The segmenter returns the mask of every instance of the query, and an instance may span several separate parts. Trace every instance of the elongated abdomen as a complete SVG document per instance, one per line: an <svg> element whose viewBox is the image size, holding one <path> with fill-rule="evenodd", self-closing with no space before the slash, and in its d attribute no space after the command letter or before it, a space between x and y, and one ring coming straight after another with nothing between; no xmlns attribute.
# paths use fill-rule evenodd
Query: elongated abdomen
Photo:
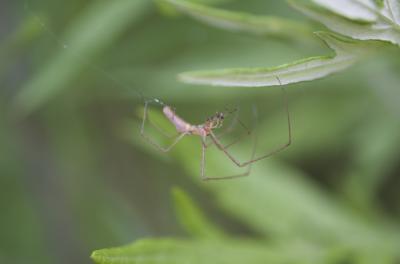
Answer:
<svg viewBox="0 0 400 264"><path fill-rule="evenodd" d="M164 106L163 111L164 114L176 128L178 132L182 133L185 132L189 132L189 130L191 127L191 125L175 114L175 112L168 106Z"/></svg>

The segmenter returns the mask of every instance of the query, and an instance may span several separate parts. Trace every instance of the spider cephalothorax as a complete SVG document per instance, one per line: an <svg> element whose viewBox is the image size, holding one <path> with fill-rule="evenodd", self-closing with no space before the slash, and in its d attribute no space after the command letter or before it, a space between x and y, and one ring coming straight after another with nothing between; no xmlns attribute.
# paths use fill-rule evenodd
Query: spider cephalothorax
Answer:
<svg viewBox="0 0 400 264"><path fill-rule="evenodd" d="M207 119L205 123L205 127L211 130L213 129L222 127L224 118L224 113L222 112L216 112L216 114L208 118Z"/></svg>

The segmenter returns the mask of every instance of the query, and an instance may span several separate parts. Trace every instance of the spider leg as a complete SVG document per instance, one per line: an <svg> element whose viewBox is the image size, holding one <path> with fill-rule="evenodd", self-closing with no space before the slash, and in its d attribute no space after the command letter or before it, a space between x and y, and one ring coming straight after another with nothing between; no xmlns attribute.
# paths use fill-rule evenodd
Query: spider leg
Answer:
<svg viewBox="0 0 400 264"><path fill-rule="evenodd" d="M216 177L212 177L206 176L205 169L205 157L207 146L205 140L205 138L202 138L202 149L201 168L201 178L203 181L218 180L233 179L247 176L250 174L252 167L252 163L249 164L245 172L228 176ZM254 159L255 152L256 148L256 139L254 142L253 150L250 159Z"/></svg>
<svg viewBox="0 0 400 264"><path fill-rule="evenodd" d="M250 175L252 168L252 163L247 164L247 169L242 173L227 176L213 177L206 176L205 171L205 156L206 150L208 146L206 142L205 138L202 138L202 150L201 171L201 176L202 180L207 181L214 180L218 180L233 179L243 177ZM248 132L240 137L226 146L224 148L228 148L233 145L240 141L244 135L250 135L251 131L247 129L247 128L238 118L236 122L239 122L243 128ZM250 158L250 159L254 159L256 151L257 141L257 137L255 133L254 135L254 140L252 152ZM257 120L257 112L255 108L254 107L255 121L254 119L255 123ZM236 117L237 118L237 114Z"/></svg>
<svg viewBox="0 0 400 264"><path fill-rule="evenodd" d="M175 139L169 146L165 147L161 146L160 144L155 141L145 133L145 125L146 121L148 118L147 113L148 115L148 105L150 101L146 101L145 103L144 112L140 129L140 133L142 137L146 140L152 145L160 151L163 152L167 152L171 150L187 133L182 133L178 136Z"/></svg>
<svg viewBox="0 0 400 264"><path fill-rule="evenodd" d="M169 138L173 138L177 136L173 135L172 135L166 132L154 122L153 122L149 116L146 116L149 123L157 130L166 137ZM156 98L154 98L146 101L145 102L145 108L147 104L153 102L162 106L165 106L165 103Z"/></svg>
<svg viewBox="0 0 400 264"><path fill-rule="evenodd" d="M291 121L289 112L288 107L288 102L286 92L282 86L282 90L284 94L284 102L287 116L288 132L288 142L280 146L273 150L266 153L265 154L255 158L254 157L247 161L243 162L241 162L233 156L215 135L211 130L210 132L210 136L215 145L222 151L226 154L227 157L239 167L244 167L249 165L250 164L255 162L269 157L287 148L291 144L292 140L291 125Z"/></svg>
<svg viewBox="0 0 400 264"><path fill-rule="evenodd" d="M169 138L173 138L177 136L174 135L170 135L170 134L166 132L161 128L154 122L148 117L148 120L151 125L158 131L166 137Z"/></svg>

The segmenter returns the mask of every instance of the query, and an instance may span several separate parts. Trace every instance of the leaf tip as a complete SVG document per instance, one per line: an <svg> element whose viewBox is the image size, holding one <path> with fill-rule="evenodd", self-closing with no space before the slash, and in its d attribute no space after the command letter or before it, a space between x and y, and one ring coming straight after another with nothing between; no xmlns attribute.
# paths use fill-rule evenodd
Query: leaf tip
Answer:
<svg viewBox="0 0 400 264"><path fill-rule="evenodd" d="M90 256L91 259L96 263L103 263L101 262L102 258L102 257L99 251L100 250L95 250L95 252L94 250Z"/></svg>
<svg viewBox="0 0 400 264"><path fill-rule="evenodd" d="M192 75L187 73L188 72L182 72L184 73L179 73L177 76L177 80L184 83L192 83L192 79L194 79L190 76Z"/></svg>

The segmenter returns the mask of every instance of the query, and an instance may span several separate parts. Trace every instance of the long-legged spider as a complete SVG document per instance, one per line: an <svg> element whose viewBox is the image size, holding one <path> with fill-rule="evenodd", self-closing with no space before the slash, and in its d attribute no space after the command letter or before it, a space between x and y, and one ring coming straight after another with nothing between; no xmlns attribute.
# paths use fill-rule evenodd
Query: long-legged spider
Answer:
<svg viewBox="0 0 400 264"><path fill-rule="evenodd" d="M222 144L220 140L221 135L228 133L237 121L239 123L247 130L247 134L250 134L250 131L246 129L242 122L237 117L238 110L226 112L217 112L203 123L198 125L193 125L187 122L176 114L173 108L157 99L145 100L143 119L140 130L141 136L146 139L149 143L162 152L168 152L183 138L188 135L195 135L200 137L202 146L201 165L201 180L213 180L230 179L247 176L250 174L253 163L271 156L285 149L290 145L292 140L291 131L291 123L286 92L282 86L282 90L284 95L284 103L287 116L288 132L288 142L260 156L255 157L257 141L256 136L254 139L253 147L250 159L246 161L242 162L237 159L227 149L238 142L240 138L226 145ZM163 107L163 112L165 116L175 127L179 135L177 136L169 146L163 147L156 142L145 133L145 124L148 117L148 105L152 102L159 104ZM229 176L217 177L209 177L205 175L205 161L206 149L213 144L227 156L233 163L239 167L248 167L244 173ZM213 130L222 127L225 116L229 113L232 113L236 111L236 115L233 120L231 125L228 126L227 129L218 136L214 132ZM150 119L149 121L152 125L166 136L171 137L165 133L155 124ZM211 138L211 142L207 142L207 138Z"/></svg>

